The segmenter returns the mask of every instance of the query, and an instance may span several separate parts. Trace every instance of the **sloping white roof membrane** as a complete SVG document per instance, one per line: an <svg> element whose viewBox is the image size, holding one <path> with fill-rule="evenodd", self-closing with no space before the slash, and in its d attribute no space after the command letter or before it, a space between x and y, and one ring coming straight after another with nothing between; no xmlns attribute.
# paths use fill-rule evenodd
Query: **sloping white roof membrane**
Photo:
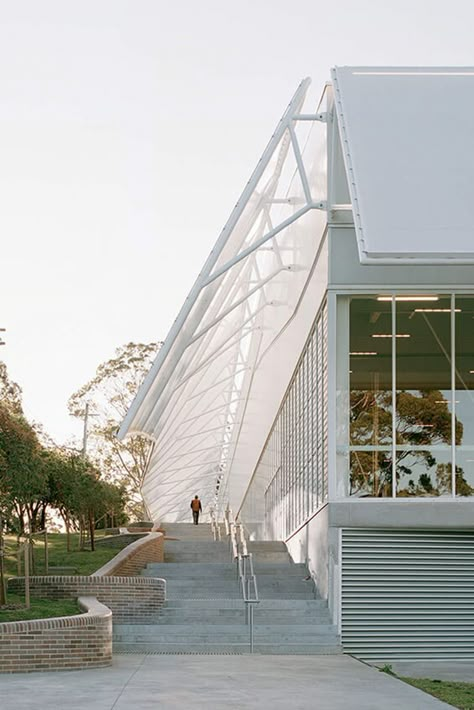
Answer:
<svg viewBox="0 0 474 710"><path fill-rule="evenodd" d="M220 506L229 501L238 510L326 287L326 207L336 220L337 208L327 195L327 163L337 165L339 134L362 263L474 263L474 69L346 68L333 69L334 112L331 132L331 156L327 156L325 113L305 104L309 80L302 81L182 308L119 432L121 438L132 432L144 432L155 441L143 492L153 518L171 521L188 519L190 497L197 492L207 502L214 498L218 476Z"/></svg>
<svg viewBox="0 0 474 710"><path fill-rule="evenodd" d="M474 262L474 68L392 68L343 67L334 69L332 73L336 109L358 240L361 263L388 261L423 262Z"/></svg>
<svg viewBox="0 0 474 710"><path fill-rule="evenodd" d="M214 498L217 477L221 475L220 498L237 507L243 495L315 314L310 302L306 307L306 317L301 325L295 324L295 313L312 274L325 227L326 171L325 125L313 104L311 113L303 113L309 79L301 84L287 109L183 306L121 428L119 436L143 431L156 441L143 488L144 496L153 518L171 521L189 518L189 500L196 492L207 502Z"/></svg>

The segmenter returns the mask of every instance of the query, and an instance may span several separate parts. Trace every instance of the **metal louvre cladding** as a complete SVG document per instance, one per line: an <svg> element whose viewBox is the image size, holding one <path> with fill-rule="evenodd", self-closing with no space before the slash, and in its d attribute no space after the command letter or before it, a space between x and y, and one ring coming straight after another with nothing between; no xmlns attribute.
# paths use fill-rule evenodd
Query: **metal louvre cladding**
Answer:
<svg viewBox="0 0 474 710"><path fill-rule="evenodd" d="M342 529L342 641L344 650L366 660L383 661L410 660L474 660L474 530L426 530Z"/></svg>

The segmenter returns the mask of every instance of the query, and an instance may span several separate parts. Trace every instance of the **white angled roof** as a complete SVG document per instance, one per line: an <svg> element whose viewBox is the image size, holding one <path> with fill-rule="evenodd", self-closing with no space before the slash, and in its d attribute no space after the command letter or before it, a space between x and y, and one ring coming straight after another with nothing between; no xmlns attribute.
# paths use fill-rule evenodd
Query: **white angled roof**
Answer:
<svg viewBox="0 0 474 710"><path fill-rule="evenodd" d="M182 308L118 435L144 431L156 442L142 491L154 518L171 521L189 518L189 498L197 492L207 503L215 496L217 476L222 476L220 491L222 500L238 508L315 315L313 301L301 308L301 295L308 290L326 223L326 127L316 113L317 105L304 108L309 79L299 87ZM320 279L319 288L324 293L326 275Z"/></svg>
<svg viewBox="0 0 474 710"><path fill-rule="evenodd" d="M137 431L147 434L156 442L143 489L152 517L170 521L188 518L190 496L197 493L208 502L215 494L217 477L222 477L218 495L238 510L327 285L324 232L327 224L326 200L334 221L340 211L350 215L350 205L333 205L327 194L327 164L333 165L338 178L330 181L330 192L345 181L341 175L337 139L339 133L361 263L474 263L474 69L346 68L333 69L334 116L319 112L317 105L305 105L309 80L303 81L289 105L182 308L120 430L120 438ZM335 121L327 126L333 153L327 156L326 119Z"/></svg>
<svg viewBox="0 0 474 710"><path fill-rule="evenodd" d="M340 67L333 70L335 102L358 239L361 262L373 260L433 261L474 261L474 68L394 68Z"/></svg>

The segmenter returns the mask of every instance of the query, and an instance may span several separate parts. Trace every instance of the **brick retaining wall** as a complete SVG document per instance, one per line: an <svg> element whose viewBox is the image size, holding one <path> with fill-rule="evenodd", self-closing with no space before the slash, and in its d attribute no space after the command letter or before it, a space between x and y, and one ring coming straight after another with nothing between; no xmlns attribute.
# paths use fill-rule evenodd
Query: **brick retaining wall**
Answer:
<svg viewBox="0 0 474 710"><path fill-rule="evenodd" d="M87 613L73 616L28 621L0 623L0 672L13 672L43 670L75 669L110 665L112 656L112 620L117 623L152 623L166 600L166 583L164 579L136 576L148 562L163 562L163 533L153 532L143 536L131 535L133 542L91 576L30 576L30 594L32 598L62 599L67 598L78 599L83 609L88 609ZM8 586L10 590L19 594L24 594L24 577L9 579Z"/></svg>
<svg viewBox="0 0 474 710"><path fill-rule="evenodd" d="M23 621L0 623L0 672L6 673L91 668L109 666L112 661L112 612L94 598L86 597L79 597L79 604L86 613L73 616Z"/></svg>
<svg viewBox="0 0 474 710"><path fill-rule="evenodd" d="M30 578L30 594L32 598L64 599L69 598L76 599L81 596L95 597L112 611L114 623L153 623L165 600L166 582L161 579L146 577L90 576L36 576ZM13 593L24 594L24 577L10 579L7 586Z"/></svg>
<svg viewBox="0 0 474 710"><path fill-rule="evenodd" d="M148 562L164 562L164 534L157 532L153 532L141 537L138 540L136 535L132 536L134 541L98 570L94 574L94 576L113 576L117 575L126 576L138 575Z"/></svg>

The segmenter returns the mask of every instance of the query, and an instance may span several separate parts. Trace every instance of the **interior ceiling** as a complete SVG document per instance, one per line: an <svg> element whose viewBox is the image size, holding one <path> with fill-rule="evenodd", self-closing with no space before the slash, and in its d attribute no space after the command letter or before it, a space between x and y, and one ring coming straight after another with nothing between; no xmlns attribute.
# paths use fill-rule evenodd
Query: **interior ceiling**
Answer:
<svg viewBox="0 0 474 710"><path fill-rule="evenodd" d="M397 334L396 345L396 357L397 389L451 389L451 298L440 296L437 302L396 302L396 322ZM376 297L351 299L350 309L350 353L376 353L376 355L351 355L351 388L372 389L375 375L378 389L390 389L392 385L392 337L375 338L379 334L391 336L392 330L391 302L378 302ZM474 338L470 337L474 322L474 299L459 296L456 303L456 367L468 389L474 389L474 379L469 370L474 369Z"/></svg>

